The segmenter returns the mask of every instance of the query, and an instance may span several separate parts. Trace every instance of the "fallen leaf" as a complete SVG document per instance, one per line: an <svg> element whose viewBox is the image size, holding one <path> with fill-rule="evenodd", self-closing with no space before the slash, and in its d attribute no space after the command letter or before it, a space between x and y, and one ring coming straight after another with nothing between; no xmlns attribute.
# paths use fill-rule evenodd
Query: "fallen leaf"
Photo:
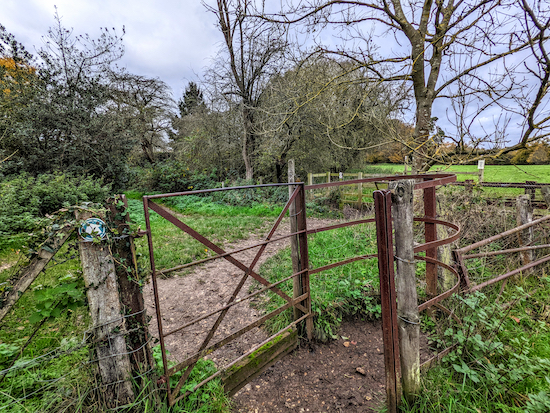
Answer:
<svg viewBox="0 0 550 413"><path fill-rule="evenodd" d="M349 347L350 343L351 342L346 341L342 344L346 347Z"/></svg>
<svg viewBox="0 0 550 413"><path fill-rule="evenodd" d="M520 319L519 318L514 316L510 316L516 323L520 323Z"/></svg>
<svg viewBox="0 0 550 413"><path fill-rule="evenodd" d="M372 400L372 396L368 394L365 396L366 401L367 400Z"/></svg>

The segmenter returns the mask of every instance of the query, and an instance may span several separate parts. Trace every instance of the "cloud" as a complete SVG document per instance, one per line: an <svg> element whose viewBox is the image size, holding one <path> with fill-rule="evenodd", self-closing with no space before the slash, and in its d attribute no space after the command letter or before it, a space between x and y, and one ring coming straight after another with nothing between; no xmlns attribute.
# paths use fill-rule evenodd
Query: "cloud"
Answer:
<svg viewBox="0 0 550 413"><path fill-rule="evenodd" d="M42 37L54 23L55 5L65 27L74 29L74 35L87 33L94 37L98 37L100 27L114 28L118 34L122 34L122 28L125 27L124 43L126 52L120 64L133 73L161 78L173 88L176 97L180 95L186 81L194 78L216 53L221 37L215 26L215 16L204 8L198 0L167 0L163 1L127 0L3 0L2 15L0 22L30 51L34 53L43 46Z"/></svg>

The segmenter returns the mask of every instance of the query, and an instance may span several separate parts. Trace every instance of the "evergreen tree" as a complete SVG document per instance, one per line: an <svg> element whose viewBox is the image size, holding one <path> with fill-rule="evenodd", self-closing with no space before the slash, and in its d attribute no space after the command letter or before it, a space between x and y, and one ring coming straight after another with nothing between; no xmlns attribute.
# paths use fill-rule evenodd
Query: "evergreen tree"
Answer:
<svg viewBox="0 0 550 413"><path fill-rule="evenodd" d="M206 107L204 101L202 92L196 83L190 82L186 88L183 96L178 102L178 106L181 118L182 117L204 110Z"/></svg>

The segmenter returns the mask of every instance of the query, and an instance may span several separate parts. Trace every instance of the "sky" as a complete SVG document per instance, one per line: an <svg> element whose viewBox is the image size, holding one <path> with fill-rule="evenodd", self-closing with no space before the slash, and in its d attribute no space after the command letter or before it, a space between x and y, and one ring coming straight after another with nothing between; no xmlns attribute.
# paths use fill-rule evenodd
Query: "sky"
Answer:
<svg viewBox="0 0 550 413"><path fill-rule="evenodd" d="M215 25L215 16L207 11L199 0L23 0L1 0L0 22L32 54L44 46L42 38L55 22L54 17L56 5L64 27L74 29L74 35L88 34L93 38L99 37L99 27L114 28L119 35L125 27L124 41L125 53L118 65L127 68L130 73L159 78L164 81L172 88L175 100L180 97L189 81L197 81L197 77L215 56L221 44L222 37Z"/></svg>
<svg viewBox="0 0 550 413"><path fill-rule="evenodd" d="M125 53L119 64L131 73L158 78L170 85L175 101L181 97L186 85L191 81L200 82L200 76L210 64L222 46L223 37L216 26L215 14L207 11L200 0L1 0L0 23L11 33L33 54L43 46L42 38L55 23L54 15L56 5L64 27L74 29L74 35L87 34L96 39L100 33L100 27L114 28L119 35L125 27L124 41ZM433 115L439 118L438 125L447 131L455 128L448 122L446 113L449 105L441 102L434 105ZM477 119L474 129L482 132L483 123L490 129L493 122L502 112L499 108L491 109L486 116ZM339 42L330 32L324 32L321 37L324 43ZM384 38L384 47L399 47L393 36ZM403 120L414 122L414 111L412 107ZM517 122L512 122L511 129L515 128L514 135L520 135ZM215 4L214 0L206 0L209 4Z"/></svg>

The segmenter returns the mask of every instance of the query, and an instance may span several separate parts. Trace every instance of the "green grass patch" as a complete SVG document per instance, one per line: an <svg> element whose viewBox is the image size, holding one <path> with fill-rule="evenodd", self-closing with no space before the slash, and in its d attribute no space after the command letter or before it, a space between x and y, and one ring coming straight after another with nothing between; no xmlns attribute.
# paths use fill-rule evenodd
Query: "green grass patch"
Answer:
<svg viewBox="0 0 550 413"><path fill-rule="evenodd" d="M345 316L356 314L362 314L369 317L378 317L381 311L379 301L374 292L378 290L378 272L376 258L356 262L311 275L310 282L314 320L315 337L322 340L335 338L339 326ZM309 237L308 242L310 268L316 268L356 256L376 253L376 243L374 226L360 225L322 232ZM260 273L273 283L292 274L290 248L286 248L266 261L260 268ZM293 317L292 308L268 322L268 328L273 332L277 331L290 323ZM259 304L266 313L272 311L285 303L279 296L269 293L270 297ZM292 279L281 284L281 289L292 297Z"/></svg>
<svg viewBox="0 0 550 413"><path fill-rule="evenodd" d="M187 381L180 391L182 393L193 391L188 397L177 403L170 411L175 412L219 413L230 412L231 400L225 393L221 380L217 378L210 381L193 392L194 387L217 371L214 362L210 360L199 359L191 372ZM153 357L155 361L157 374L160 376L164 374L160 345L153 347ZM177 372L170 377L170 383L172 388L176 386L184 371L182 370ZM169 361L169 368L174 367L177 363ZM133 407L137 407L135 403Z"/></svg>
<svg viewBox="0 0 550 413"><path fill-rule="evenodd" d="M550 165L485 165L484 176L484 182L515 182L523 183L526 181L535 181L539 183L550 183ZM481 196L492 197L514 197L525 193L525 189L513 188L492 188L486 187L484 188L476 188ZM441 172L469 172L478 173L477 165L454 165L448 168L440 165L437 165L431 168L432 172L441 168ZM461 182L468 179L472 179L477 182L477 178L473 175L462 175L457 175L457 181Z"/></svg>
<svg viewBox="0 0 550 413"><path fill-rule="evenodd" d="M380 164L373 164L362 166L361 171L365 174L384 174L393 175L399 173L404 173L404 164L388 164L382 163Z"/></svg>
<svg viewBox="0 0 550 413"><path fill-rule="evenodd" d="M177 227L154 212L150 210L150 217L153 236L153 243L155 251L155 261L157 269L165 269L192 262L215 254L209 249ZM179 207L174 207L174 211L180 210L191 214L183 216L179 213L178 218L186 224L221 247L226 243L248 238L250 234L263 230L266 223L266 218L262 216L230 215L218 215L204 216ZM133 222L145 229L145 222L143 210L143 205L140 201L128 199L130 216ZM148 256L147 239L143 238L135 241L141 256L141 266L148 267ZM232 210L234 207L216 206L210 210L216 212Z"/></svg>

